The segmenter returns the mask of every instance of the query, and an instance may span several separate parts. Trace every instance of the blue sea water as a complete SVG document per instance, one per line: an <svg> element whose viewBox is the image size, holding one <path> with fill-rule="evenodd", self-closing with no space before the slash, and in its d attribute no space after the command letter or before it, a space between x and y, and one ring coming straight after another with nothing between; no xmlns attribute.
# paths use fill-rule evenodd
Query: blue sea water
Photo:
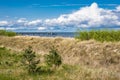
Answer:
<svg viewBox="0 0 120 80"><path fill-rule="evenodd" d="M48 37L74 37L75 36L75 32L15 32L20 35L24 35L27 36L25 35L30 36L35 36Z"/></svg>

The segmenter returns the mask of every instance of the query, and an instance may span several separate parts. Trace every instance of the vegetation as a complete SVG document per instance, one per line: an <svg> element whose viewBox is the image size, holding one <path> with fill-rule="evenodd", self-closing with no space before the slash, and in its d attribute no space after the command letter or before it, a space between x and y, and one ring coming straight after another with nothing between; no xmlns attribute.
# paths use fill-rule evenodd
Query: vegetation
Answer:
<svg viewBox="0 0 120 80"><path fill-rule="evenodd" d="M17 37L4 37L0 36L0 80L120 80L120 75L119 77L120 71L120 48L120 44L119 42L111 43L102 43L91 40L89 41L78 41L72 38L47 38L21 37L23 36ZM22 63L21 64L21 59L23 59L23 55L27 49L29 53L29 49L32 53L36 52L34 55L36 56L31 60L36 61L40 59L40 60L39 64L36 64L37 67L36 68L40 74L34 74L37 72L35 72L31 74L28 73L28 69L29 68L25 69L26 65ZM50 67L44 63L46 63L44 59L47 59L43 56L46 54L49 55L55 50L56 53L62 56L62 65L61 63L58 69L58 67L54 68ZM57 50L54 49L52 50L50 49L51 45L54 45ZM32 47L30 50L27 45L31 45ZM51 68L53 70L55 71L51 71ZM26 61L28 60L23 60ZM39 66L39 70L38 68Z"/></svg>
<svg viewBox="0 0 120 80"><path fill-rule="evenodd" d="M17 77L14 76L16 76L20 73L16 72L19 71L21 72L22 71L20 65L21 55L16 53L17 52L13 52L9 49L4 48L6 47L0 47L0 80L18 80Z"/></svg>
<svg viewBox="0 0 120 80"><path fill-rule="evenodd" d="M58 68L62 63L61 56L58 54L57 49L56 51L53 47L47 56L46 54L45 57L45 61L48 66L54 68L55 70L57 66Z"/></svg>
<svg viewBox="0 0 120 80"><path fill-rule="evenodd" d="M77 39L84 40L88 40L92 39L103 42L106 41L113 41L111 42L116 41L120 41L120 30L115 30L117 31L113 30L92 30L90 31L79 31L75 38Z"/></svg>
<svg viewBox="0 0 120 80"><path fill-rule="evenodd" d="M14 51L14 53L10 51L11 50L4 48L6 47L0 47L0 66L1 64L0 68L3 69L1 68L6 69L10 69L11 67L11 69L16 67L14 66L18 66L18 62L20 61L21 55L20 54L16 54Z"/></svg>
<svg viewBox="0 0 120 80"><path fill-rule="evenodd" d="M33 74L40 73L46 71L45 67L46 66L37 66L40 64L40 60L38 59L37 58L35 52L34 53L31 46L29 46L28 49L25 50L22 56L22 60L23 66L27 67L25 69L29 72L27 73ZM48 67L47 70L50 71L50 68L54 68L52 69L56 70L56 68L60 66L62 63L60 54L59 56L57 52L55 49L51 49L50 53L47 55L45 55L44 59L45 57L45 63L47 63L47 66L46 67Z"/></svg>
<svg viewBox="0 0 120 80"><path fill-rule="evenodd" d="M26 68L28 72L28 73L32 74L37 72L38 69L37 66L39 64L40 60L37 60L36 57L35 52L32 51L32 47L30 46L29 45L28 49L26 49L23 55L23 57L22 62L25 67L26 65Z"/></svg>
<svg viewBox="0 0 120 80"><path fill-rule="evenodd" d="M82 79L80 80L120 80L119 75L117 75L119 76L115 75L119 73L110 70L106 70L103 68L94 68L85 66L75 65L62 64L62 66L58 69L55 70L54 73L50 73L47 71L42 72L42 74L32 74L32 75L27 73L22 66L20 62L20 61L23 56L24 55L22 55L18 53L12 53L14 52L10 50L5 48L6 47L0 47L0 80L37 80L41 79L42 80L74 80L74 79L78 80ZM34 55L33 53L34 53L31 48L29 48L25 50L26 53L24 54L29 54L27 53ZM30 58L26 58L24 59L28 59ZM35 56L34 58L36 58ZM32 59L33 61L33 58Z"/></svg>
<svg viewBox="0 0 120 80"><path fill-rule="evenodd" d="M8 37L16 36L16 33L11 31L1 30L0 31L0 36L10 36Z"/></svg>

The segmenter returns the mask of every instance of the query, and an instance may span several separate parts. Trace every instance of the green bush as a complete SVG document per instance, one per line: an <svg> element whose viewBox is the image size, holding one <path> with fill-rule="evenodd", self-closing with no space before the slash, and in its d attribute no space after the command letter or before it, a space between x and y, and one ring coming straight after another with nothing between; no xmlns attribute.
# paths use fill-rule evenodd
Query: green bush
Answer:
<svg viewBox="0 0 120 80"><path fill-rule="evenodd" d="M92 39L103 42L106 41L113 41L111 42L116 41L120 41L120 30L115 30L117 31L113 30L91 30L89 31L80 31L78 32L76 37L74 38L82 40L88 40Z"/></svg>
<svg viewBox="0 0 120 80"><path fill-rule="evenodd" d="M56 67L59 67L62 63L61 56L58 54L57 49L56 51L53 47L47 56L46 54L45 57L45 61L48 66L54 69L56 69Z"/></svg>
<svg viewBox="0 0 120 80"><path fill-rule="evenodd" d="M38 70L39 68L40 70L40 66L38 69L37 65L39 64L40 60L37 60L36 57L35 52L32 51L32 47L30 46L29 45L28 49L25 50L23 55L22 62L23 64L26 68L28 72L32 74L32 73L36 73Z"/></svg>
<svg viewBox="0 0 120 80"><path fill-rule="evenodd" d="M0 35L3 36L10 36L8 37L16 36L16 33L11 31L0 30Z"/></svg>

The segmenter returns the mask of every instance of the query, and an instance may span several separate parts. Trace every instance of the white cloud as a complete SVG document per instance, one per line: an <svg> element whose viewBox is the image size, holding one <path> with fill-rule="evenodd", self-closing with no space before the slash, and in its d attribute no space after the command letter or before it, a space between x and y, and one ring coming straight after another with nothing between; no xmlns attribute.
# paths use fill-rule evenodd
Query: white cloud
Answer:
<svg viewBox="0 0 120 80"><path fill-rule="evenodd" d="M53 19L49 19L45 20L45 25L50 26L63 26L70 27L68 26L77 27L96 27L105 26L107 27L115 25L116 26L120 26L119 21L120 23L119 19L120 17L116 15L116 13L111 10L103 9L98 7L97 3L94 3L90 6L88 6L84 7L77 11L72 13L73 14L69 14L61 15L60 17ZM119 9L118 7L117 11Z"/></svg>
<svg viewBox="0 0 120 80"><path fill-rule="evenodd" d="M26 18L21 18L16 21L19 23L24 23L28 22Z"/></svg>
<svg viewBox="0 0 120 80"><path fill-rule="evenodd" d="M9 27L4 29L8 30L16 30L16 28L15 28L14 28Z"/></svg>
<svg viewBox="0 0 120 80"><path fill-rule="evenodd" d="M89 6L87 6L83 7L76 11L71 13L72 14L63 14L58 17L59 18L47 19L44 20L38 19L30 21L25 18L21 18L16 21L11 22L5 21L0 21L0 26L8 26L6 27L10 28L10 26L15 26L13 27L20 29L18 28L23 29L21 28L26 29L32 29L45 30L49 30L47 31L52 30L75 30L79 28L90 28L94 27L95 28L102 27L102 28L106 27L110 27L115 28L117 26L118 29L120 26L120 6L116 7L113 11L113 9L108 9L100 8L97 3L94 3ZM42 27L39 27L40 26Z"/></svg>
<svg viewBox="0 0 120 80"><path fill-rule="evenodd" d="M9 24L8 21L0 21L0 26L5 26Z"/></svg>
<svg viewBox="0 0 120 80"><path fill-rule="evenodd" d="M27 23L26 24L26 25L31 26L35 26L43 22L41 21L43 20L38 19L36 20L31 21Z"/></svg>
<svg viewBox="0 0 120 80"><path fill-rule="evenodd" d="M30 21L25 18L21 18L17 20L18 21L13 23L16 24L16 25L22 27L20 26L24 27L28 27L26 28L31 27L36 27L41 25L42 24L42 20L38 19Z"/></svg>
<svg viewBox="0 0 120 80"><path fill-rule="evenodd" d="M119 6L115 8L118 10L116 11L120 11L120 6Z"/></svg>
<svg viewBox="0 0 120 80"><path fill-rule="evenodd" d="M45 27L39 27L38 30L45 30L47 28Z"/></svg>

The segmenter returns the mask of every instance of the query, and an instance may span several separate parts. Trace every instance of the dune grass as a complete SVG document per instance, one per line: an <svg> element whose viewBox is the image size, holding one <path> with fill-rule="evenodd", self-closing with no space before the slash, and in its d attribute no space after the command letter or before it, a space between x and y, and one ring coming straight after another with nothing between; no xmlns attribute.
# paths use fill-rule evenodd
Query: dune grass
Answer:
<svg viewBox="0 0 120 80"><path fill-rule="evenodd" d="M11 31L1 30L0 31L0 36L10 36L8 37L16 36L16 33Z"/></svg>
<svg viewBox="0 0 120 80"><path fill-rule="evenodd" d="M86 40L94 39L94 40L102 42L107 41L107 42L112 41L110 42L120 41L120 30L115 30L117 31L113 30L92 30L88 31L78 31L78 33L75 38L78 39L83 40L81 41Z"/></svg>
<svg viewBox="0 0 120 80"><path fill-rule="evenodd" d="M16 52L14 52L4 47L0 47L0 80L118 80L120 79L119 74L119 73L114 71L105 69L101 67L99 68L93 68L86 65L78 65L62 64L59 68L52 72L46 71L41 72L41 74L28 74L24 69L21 64L20 62L21 58L21 54L20 54ZM43 68L45 68L44 66Z"/></svg>

